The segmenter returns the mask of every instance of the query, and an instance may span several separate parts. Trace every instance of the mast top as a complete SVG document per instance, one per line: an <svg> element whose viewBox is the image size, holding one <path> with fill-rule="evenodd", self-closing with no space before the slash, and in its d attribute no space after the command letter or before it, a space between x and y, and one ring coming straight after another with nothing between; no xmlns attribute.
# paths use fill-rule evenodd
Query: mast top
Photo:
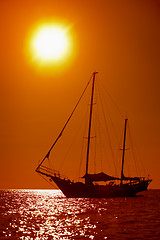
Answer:
<svg viewBox="0 0 160 240"><path fill-rule="evenodd" d="M94 74L92 75L95 75L99 73L96 71L92 73Z"/></svg>

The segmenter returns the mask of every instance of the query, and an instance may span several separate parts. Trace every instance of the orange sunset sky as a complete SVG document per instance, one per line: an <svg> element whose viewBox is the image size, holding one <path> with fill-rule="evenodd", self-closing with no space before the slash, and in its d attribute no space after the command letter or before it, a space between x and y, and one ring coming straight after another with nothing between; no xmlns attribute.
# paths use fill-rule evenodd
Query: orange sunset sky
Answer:
<svg viewBox="0 0 160 240"><path fill-rule="evenodd" d="M9 0L0 2L0 32L0 109L1 113L0 124L0 188L50 188L49 184L42 179L35 171L39 160L43 158L49 149L52 143L59 133L92 74L93 71L98 71L101 80L123 113L130 121L142 161L147 173L153 180L149 188L160 188L160 79L160 2L156 0L115 1L103 0L69 1L61 0L57 1L51 0L36 0L32 1ZM47 22L57 22L68 25L72 41L72 47L70 56L59 64L51 66L39 66L34 60L29 48L30 39L37 26ZM70 172L74 171L70 165Z"/></svg>

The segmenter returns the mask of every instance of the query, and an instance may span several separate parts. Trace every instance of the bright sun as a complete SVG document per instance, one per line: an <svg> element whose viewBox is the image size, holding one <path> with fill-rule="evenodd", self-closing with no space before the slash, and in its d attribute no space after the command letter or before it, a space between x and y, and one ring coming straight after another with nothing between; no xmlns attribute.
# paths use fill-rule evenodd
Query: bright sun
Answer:
<svg viewBox="0 0 160 240"><path fill-rule="evenodd" d="M36 30L34 35L31 41L31 44L32 52L34 60L38 61L42 64L56 63L64 60L69 55L71 46L71 41L69 36L69 32L67 27L58 26L54 25L45 25L41 26Z"/></svg>

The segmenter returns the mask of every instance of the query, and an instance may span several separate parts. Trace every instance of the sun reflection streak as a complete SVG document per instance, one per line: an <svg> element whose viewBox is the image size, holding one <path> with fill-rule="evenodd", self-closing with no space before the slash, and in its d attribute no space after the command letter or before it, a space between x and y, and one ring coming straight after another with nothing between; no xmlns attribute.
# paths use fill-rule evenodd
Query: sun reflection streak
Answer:
<svg viewBox="0 0 160 240"><path fill-rule="evenodd" d="M7 214L11 216L12 214L12 220L10 223L9 228L4 231L6 237L9 237L9 234L13 234L13 228L14 230L14 237L18 237L20 239L71 239L82 239L84 238L93 239L101 233L97 228L97 224L99 224L101 215L106 209L99 206L95 204L94 200L88 199L67 199L62 195L60 191L56 190L31 190L33 191L28 190L22 191L20 192L16 191L12 193L11 198L14 198L14 202L9 208ZM96 219L92 217L96 213Z"/></svg>
<svg viewBox="0 0 160 240"><path fill-rule="evenodd" d="M155 206L155 201L157 204L157 192L152 197L152 193L148 193L148 198L137 198L97 199L68 199L63 196L60 191L56 190L51 191L27 190L2 190L0 193L0 239L35 239L52 239L56 240L79 239L120 239L118 240L127 239L136 239L137 235L140 239L144 239L147 234L152 238L154 226L156 227L156 231L154 231L158 240L159 238L159 225L160 219L157 211L159 204ZM150 211L151 202L152 200L153 212ZM147 208L143 208L144 204L147 204ZM139 231L143 229L146 231Z"/></svg>

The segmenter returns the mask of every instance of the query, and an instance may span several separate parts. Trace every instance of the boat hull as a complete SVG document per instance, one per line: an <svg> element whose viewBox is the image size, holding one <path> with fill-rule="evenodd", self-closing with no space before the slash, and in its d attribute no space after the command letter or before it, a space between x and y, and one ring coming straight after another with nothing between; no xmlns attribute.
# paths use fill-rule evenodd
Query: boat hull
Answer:
<svg viewBox="0 0 160 240"><path fill-rule="evenodd" d="M143 180L139 182L132 184L126 183L128 184L118 185L103 185L85 184L81 182L77 182L75 183L68 180L62 179L58 177L52 177L52 179L67 198L102 198L121 197L131 197L135 196L138 192L146 191L148 186L150 182L150 180Z"/></svg>

